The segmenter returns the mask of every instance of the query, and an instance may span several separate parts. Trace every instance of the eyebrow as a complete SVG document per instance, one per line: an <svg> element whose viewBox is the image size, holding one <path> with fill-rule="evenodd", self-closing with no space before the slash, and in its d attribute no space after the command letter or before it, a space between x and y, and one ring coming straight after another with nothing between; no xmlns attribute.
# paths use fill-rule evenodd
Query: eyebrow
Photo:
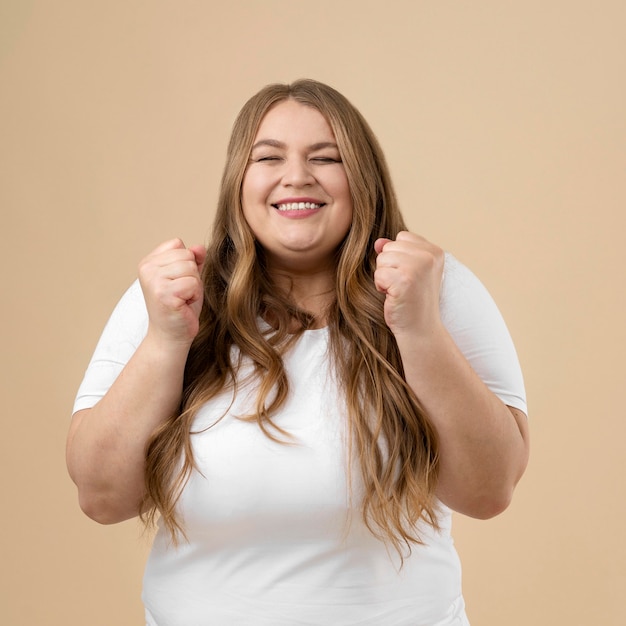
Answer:
<svg viewBox="0 0 626 626"><path fill-rule="evenodd" d="M262 139L255 143L252 147L252 151L258 148L263 146L267 146L276 148L281 149L285 149L286 145L282 142L272 139ZM338 149L337 143L332 142L320 142L308 146L308 150L314 151L323 149L328 148Z"/></svg>

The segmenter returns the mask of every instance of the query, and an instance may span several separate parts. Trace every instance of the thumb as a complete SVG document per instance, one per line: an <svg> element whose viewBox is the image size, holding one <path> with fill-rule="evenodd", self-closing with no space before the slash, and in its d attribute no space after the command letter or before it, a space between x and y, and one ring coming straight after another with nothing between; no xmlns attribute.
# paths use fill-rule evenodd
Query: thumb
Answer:
<svg viewBox="0 0 626 626"><path fill-rule="evenodd" d="M392 241L391 239L385 238L380 238L375 241L374 246L376 253L379 254L381 253L383 249L386 244Z"/></svg>
<svg viewBox="0 0 626 626"><path fill-rule="evenodd" d="M200 245L194 245L189 247L189 251L193 252L198 269L199 273L201 273L205 260L206 260L207 252L205 247Z"/></svg>

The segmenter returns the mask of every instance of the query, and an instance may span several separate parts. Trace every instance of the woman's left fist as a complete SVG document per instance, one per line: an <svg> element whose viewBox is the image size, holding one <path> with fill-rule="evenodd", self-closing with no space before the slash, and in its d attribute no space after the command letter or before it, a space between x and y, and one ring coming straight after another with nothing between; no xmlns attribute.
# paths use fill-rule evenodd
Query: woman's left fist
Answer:
<svg viewBox="0 0 626 626"><path fill-rule="evenodd" d="M378 254L374 276L374 282L378 291L385 294L384 313L386 323L396 336L405 332L418 333L428 333L441 323L439 312L439 296L444 264L444 251L420 236L406 231L400 231L395 240L381 238L375 241L375 249Z"/></svg>

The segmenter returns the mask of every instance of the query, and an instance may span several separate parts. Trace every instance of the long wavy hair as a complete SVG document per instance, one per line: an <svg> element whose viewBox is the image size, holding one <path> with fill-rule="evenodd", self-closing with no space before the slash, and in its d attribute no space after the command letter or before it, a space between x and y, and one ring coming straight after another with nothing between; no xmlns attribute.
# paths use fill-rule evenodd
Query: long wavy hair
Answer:
<svg viewBox="0 0 626 626"><path fill-rule="evenodd" d="M420 520L438 528L435 492L438 470L438 448L436 434L418 400L405 379L398 346L383 317L384 296L374 288L375 240L381 237L393 238L405 228L382 150L365 119L345 97L331 87L312 80L300 80L289 85L275 84L265 87L245 104L235 121L229 144L213 230L203 274L205 291L199 330L187 358L180 410L155 432L146 449L146 492L142 517L147 524L153 523L159 514L174 543L186 532L176 509L177 501L195 465L191 442L193 421L201 406L229 385L236 390L239 365L246 356L253 365L258 384L255 414L250 416L268 437L282 441L289 436L271 421L289 395L289 381L281 358L293 341L316 321L310 314L298 308L287 294L278 290L267 270L263 250L256 242L242 213L241 190L254 139L263 117L274 104L290 99L319 110L332 128L346 172L353 204L353 224L336 253L335 297L327 316L333 366L345 396L348 418L350 458L358 459L363 486L362 517L370 531L402 553L421 540L416 526ZM259 327L259 317L271 322L273 333Z"/></svg>

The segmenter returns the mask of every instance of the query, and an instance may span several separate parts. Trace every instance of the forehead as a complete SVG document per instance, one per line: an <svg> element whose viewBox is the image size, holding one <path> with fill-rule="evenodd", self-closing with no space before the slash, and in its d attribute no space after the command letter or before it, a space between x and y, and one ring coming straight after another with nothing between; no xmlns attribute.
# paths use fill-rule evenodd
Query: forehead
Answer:
<svg viewBox="0 0 626 626"><path fill-rule="evenodd" d="M277 103L270 108L262 119L255 138L255 142L261 140L276 140L286 143L316 143L322 141L335 141L334 134L327 120L319 110L313 107L290 99Z"/></svg>

